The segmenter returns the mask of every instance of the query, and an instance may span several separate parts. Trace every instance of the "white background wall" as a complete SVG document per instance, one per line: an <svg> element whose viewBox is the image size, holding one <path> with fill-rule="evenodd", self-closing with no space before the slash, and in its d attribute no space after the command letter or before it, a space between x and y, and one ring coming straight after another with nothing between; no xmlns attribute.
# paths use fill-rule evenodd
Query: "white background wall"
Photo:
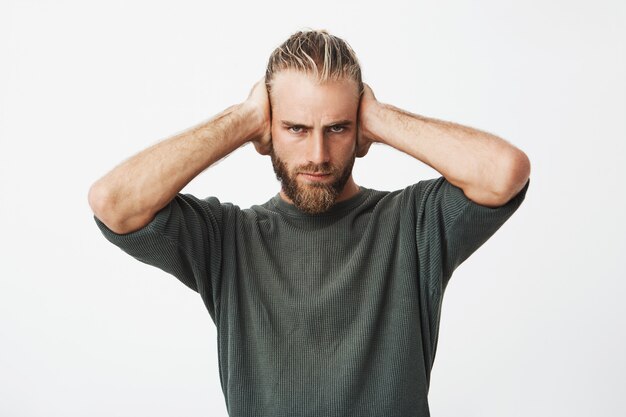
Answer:
<svg viewBox="0 0 626 417"><path fill-rule="evenodd" d="M380 100L423 115L453 121L496 133L528 153L532 163L531 183L525 202L509 221L454 274L444 300L439 346L432 376L430 399L432 416L625 416L625 274L622 264L626 247L625 145L626 131L626 7L623 1L394 1L372 4L357 2L260 2L66 1L0 0L0 416L226 416L218 371L215 328L198 295L167 274L133 259L105 240L95 225L86 197L90 185L122 160L245 99L254 82L262 76L271 51L298 28L324 28L348 41L360 58L365 79ZM182 190L203 197L214 195L244 207L264 202L279 191L269 160L247 145L199 176ZM426 165L389 147L377 146L354 166L357 184L391 191L439 174Z"/></svg>

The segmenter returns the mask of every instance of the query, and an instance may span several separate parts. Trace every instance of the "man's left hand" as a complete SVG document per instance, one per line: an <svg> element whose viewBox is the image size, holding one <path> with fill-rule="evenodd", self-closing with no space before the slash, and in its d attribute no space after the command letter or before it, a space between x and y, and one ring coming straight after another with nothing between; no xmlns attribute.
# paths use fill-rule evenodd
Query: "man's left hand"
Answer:
<svg viewBox="0 0 626 417"><path fill-rule="evenodd" d="M365 83L363 83L364 89L360 99L359 108L357 143L357 148L356 157L363 157L367 154L372 143L377 141L372 132L374 116L379 109L381 104L377 101L371 88Z"/></svg>

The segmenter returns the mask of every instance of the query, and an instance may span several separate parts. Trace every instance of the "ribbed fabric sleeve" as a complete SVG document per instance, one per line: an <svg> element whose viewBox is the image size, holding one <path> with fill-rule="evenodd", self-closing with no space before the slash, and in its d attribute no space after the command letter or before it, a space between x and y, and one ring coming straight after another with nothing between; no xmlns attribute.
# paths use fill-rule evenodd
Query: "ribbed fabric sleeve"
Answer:
<svg viewBox="0 0 626 417"><path fill-rule="evenodd" d="M222 205L214 196L202 200L192 195L179 193L172 201L157 213L150 223L138 230L125 234L118 234L109 229L101 220L94 216L94 220L103 234L108 240L139 261L157 267L179 279L185 285L200 294L212 319L215 321L215 310L216 300L219 296L220 281L222 277L220 265L222 248Z"/></svg>
<svg viewBox="0 0 626 417"><path fill-rule="evenodd" d="M494 234L517 209L524 199L530 182L530 178L520 192L505 205L495 208L480 205L467 198L461 189L452 184L443 177L422 181L415 185L416 211L416 237L419 265L418 272L422 293L422 332L424 339L424 347L425 361L429 370L432 366L436 351L443 294L453 271Z"/></svg>
<svg viewBox="0 0 626 417"><path fill-rule="evenodd" d="M336 204L327 214L307 215L281 199L278 194L263 204L244 209L211 197L202 200L188 194L178 194L147 226L128 234L116 234L94 217L105 238L135 258L170 273L201 296L217 328L218 363L225 402L230 416L346 416L429 417L427 397L431 371L435 357L443 293L454 270L485 242L515 212L524 199L530 180L518 194L502 207L490 208L471 202L459 188L439 176L390 193L362 187L356 196Z"/></svg>

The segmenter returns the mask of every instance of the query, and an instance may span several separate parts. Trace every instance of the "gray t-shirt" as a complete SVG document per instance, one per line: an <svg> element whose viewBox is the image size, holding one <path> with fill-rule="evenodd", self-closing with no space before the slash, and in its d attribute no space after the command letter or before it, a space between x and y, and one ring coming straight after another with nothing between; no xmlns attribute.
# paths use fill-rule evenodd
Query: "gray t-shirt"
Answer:
<svg viewBox="0 0 626 417"><path fill-rule="evenodd" d="M333 206L329 212L310 216L281 199L278 194L263 204L244 209L210 196L204 199L180 193L144 227L128 234L116 234L94 216L103 236L136 259L170 273L199 294L216 326L220 379L229 415L278 417L315 416L381 416L388 417L429 416L427 394L437 343L443 293L454 270L490 237L515 212L524 199L529 183L503 207L491 208L474 203L457 187L441 177L421 181L402 190L387 192L360 187L360 193Z"/></svg>

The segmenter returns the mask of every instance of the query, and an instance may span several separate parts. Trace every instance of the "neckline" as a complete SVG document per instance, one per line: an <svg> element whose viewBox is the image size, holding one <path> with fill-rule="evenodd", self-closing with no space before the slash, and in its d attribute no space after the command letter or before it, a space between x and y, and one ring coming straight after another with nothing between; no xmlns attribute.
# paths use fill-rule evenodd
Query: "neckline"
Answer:
<svg viewBox="0 0 626 417"><path fill-rule="evenodd" d="M294 205L285 201L278 192L270 201L273 206L282 213L295 217L312 219L332 217L358 205L364 200L370 189L359 185L359 191L353 196L347 199L334 204L329 210L323 213L315 214L311 214L303 212Z"/></svg>

